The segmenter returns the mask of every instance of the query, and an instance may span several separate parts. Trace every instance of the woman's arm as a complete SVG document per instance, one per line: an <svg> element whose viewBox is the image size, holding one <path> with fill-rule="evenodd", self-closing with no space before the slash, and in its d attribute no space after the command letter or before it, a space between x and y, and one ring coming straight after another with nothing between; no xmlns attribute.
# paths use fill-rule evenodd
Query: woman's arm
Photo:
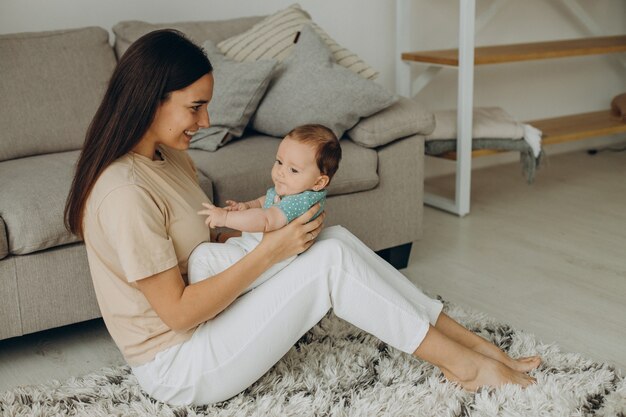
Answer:
<svg viewBox="0 0 626 417"><path fill-rule="evenodd" d="M319 205L315 205L304 214L279 230L265 234L261 242L256 248L230 267L209 279L186 286L181 275L178 266L150 277L136 281L137 286L166 325L176 331L184 331L213 318L227 307L259 276L273 264L304 251L312 245L323 226L324 213L309 222L319 209Z"/></svg>

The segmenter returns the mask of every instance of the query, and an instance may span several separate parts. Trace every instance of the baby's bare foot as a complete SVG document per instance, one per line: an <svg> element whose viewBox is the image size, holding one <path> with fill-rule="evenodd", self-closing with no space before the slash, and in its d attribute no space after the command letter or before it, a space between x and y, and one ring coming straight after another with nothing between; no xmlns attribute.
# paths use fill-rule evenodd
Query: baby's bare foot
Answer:
<svg viewBox="0 0 626 417"><path fill-rule="evenodd" d="M500 362L512 369L521 372L528 372L538 367L541 363L541 357L539 356L524 357L516 359L513 359L496 346L488 342L482 343L474 347L473 350L485 356Z"/></svg>
<svg viewBox="0 0 626 417"><path fill-rule="evenodd" d="M479 365L478 370L474 377L467 379L460 378L451 371L442 368L443 375L450 381L458 383L463 388L468 391L475 392L479 387L487 386L496 388L506 384L514 384L526 387L537 382L534 378L522 372L512 369L500 362L484 356L485 360Z"/></svg>

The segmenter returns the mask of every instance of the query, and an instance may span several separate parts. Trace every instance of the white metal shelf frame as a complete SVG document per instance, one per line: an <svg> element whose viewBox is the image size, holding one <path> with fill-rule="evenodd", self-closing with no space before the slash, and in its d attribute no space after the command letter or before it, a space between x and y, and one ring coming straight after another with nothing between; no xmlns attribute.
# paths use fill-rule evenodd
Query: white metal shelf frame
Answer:
<svg viewBox="0 0 626 417"><path fill-rule="evenodd" d="M455 200L427 193L424 196L424 203L437 207L461 216L468 214L470 210L472 122L473 102L474 54L475 10L475 0L459 0L460 9L458 42L459 54L457 97L457 125L458 129L457 150ZM397 36L396 41L396 56L399 61L396 67L396 89L399 94L409 97L414 96L413 83L413 69L410 63L401 60L401 53L410 50L411 0L397 0L396 17ZM425 74L426 80L418 78L420 85L419 89L423 88L436 74L439 70L432 66Z"/></svg>

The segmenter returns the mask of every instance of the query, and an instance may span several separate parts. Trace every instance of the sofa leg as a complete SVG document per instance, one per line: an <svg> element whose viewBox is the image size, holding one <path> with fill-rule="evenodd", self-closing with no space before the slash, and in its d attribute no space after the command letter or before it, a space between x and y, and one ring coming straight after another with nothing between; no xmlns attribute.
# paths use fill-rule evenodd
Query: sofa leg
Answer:
<svg viewBox="0 0 626 417"><path fill-rule="evenodd" d="M402 269L407 267L412 245L412 241L408 243L378 251L376 253L395 268L398 269Z"/></svg>

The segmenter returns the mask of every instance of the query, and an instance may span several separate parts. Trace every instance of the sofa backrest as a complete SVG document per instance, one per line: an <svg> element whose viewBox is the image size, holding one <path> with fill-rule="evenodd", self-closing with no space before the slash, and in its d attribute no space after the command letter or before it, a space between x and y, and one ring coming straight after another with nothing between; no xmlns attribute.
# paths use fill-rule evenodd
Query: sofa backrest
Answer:
<svg viewBox="0 0 626 417"><path fill-rule="evenodd" d="M216 21L201 21L166 23L151 23L140 21L123 21L116 24L112 29L115 35L115 51L118 58L123 54L130 45L140 37L149 32L155 30L167 28L171 28L181 31L197 44L201 46L207 40L211 40L216 44L223 40L243 32L249 29L255 24L264 18L264 16L247 17Z"/></svg>
<svg viewBox="0 0 626 417"><path fill-rule="evenodd" d="M114 53L108 41L108 32L98 26L79 29L0 35L0 161L27 156L80 149L83 144L86 130L97 108L116 63Z"/></svg>

